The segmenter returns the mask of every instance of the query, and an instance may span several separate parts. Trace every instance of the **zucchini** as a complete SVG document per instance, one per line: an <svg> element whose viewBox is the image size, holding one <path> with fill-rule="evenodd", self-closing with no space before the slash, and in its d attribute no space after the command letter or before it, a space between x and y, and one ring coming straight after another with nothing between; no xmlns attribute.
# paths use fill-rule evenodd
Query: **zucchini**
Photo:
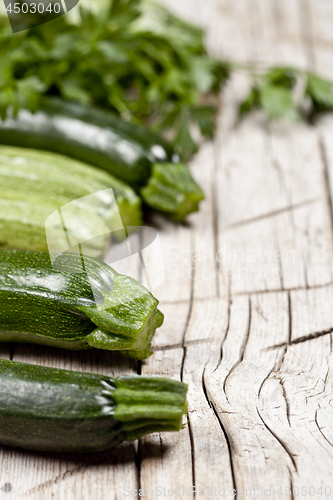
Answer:
<svg viewBox="0 0 333 500"><path fill-rule="evenodd" d="M47 251L49 247L54 251L62 251L61 245L65 237L63 225L59 215L52 222L46 238L45 229L46 220L54 212L70 203L64 216L68 236L74 245L84 241L84 253L93 257L103 256L109 244L110 234L116 229L115 235L121 237L120 227L134 227L142 225L141 200L131 188L109 174L69 158L52 153L2 146L0 150L0 248L10 248L37 251Z"/></svg>
<svg viewBox="0 0 333 500"><path fill-rule="evenodd" d="M106 264L91 258L69 253L61 254L54 260L52 267L49 253L8 250L1 250L0 255L0 342L26 342L77 350L95 348L120 351L125 356L143 360L152 354L149 350L151 340L156 330L163 322L163 314L157 309L158 301L146 288L137 281L127 276L119 274Z"/></svg>
<svg viewBox="0 0 333 500"><path fill-rule="evenodd" d="M114 447L126 440L131 441L153 432L176 431L181 429L183 416L186 411L186 396L187 386L181 382L156 377L142 376L122 376L115 379L99 375L45 367L0 359L0 442L5 445L45 451L64 452L83 452L100 451Z"/></svg>
<svg viewBox="0 0 333 500"><path fill-rule="evenodd" d="M0 143L10 145L53 151L84 161L107 171L111 174L127 183L140 193L145 203L167 214L175 220L183 220L188 213L198 210L198 205L205 195L193 179L186 165L178 162L179 158L161 138L150 133L146 129L128 124L108 111L75 103L70 103L54 98L43 100L43 109L33 114L26 110L21 110L17 118L4 120L0 127ZM158 163L166 172L167 182L165 183L159 168L158 182L154 182L156 171L153 166ZM186 191L183 182L186 177L187 185ZM143 189L148 185L151 189ZM173 171L168 176L168 170Z"/></svg>

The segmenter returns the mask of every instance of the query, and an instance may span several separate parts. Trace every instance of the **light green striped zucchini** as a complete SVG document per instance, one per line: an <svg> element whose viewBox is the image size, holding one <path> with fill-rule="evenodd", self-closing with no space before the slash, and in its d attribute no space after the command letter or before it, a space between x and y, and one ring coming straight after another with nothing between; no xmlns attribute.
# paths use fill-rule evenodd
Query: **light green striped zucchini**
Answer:
<svg viewBox="0 0 333 500"><path fill-rule="evenodd" d="M107 173L80 162L57 154L21 148L0 146L0 248L10 248L37 251L45 251L49 248L57 252L65 249L58 247L65 237L63 225L53 223L51 218L47 236L49 247L46 240L45 223L52 213L61 209L64 216L67 236L72 236L71 241L76 244L84 241L84 253L93 257L100 257L105 253L110 239L110 233L116 229L116 236L124 235L124 231L120 231L120 227L134 227L142 225L141 200L132 189L120 180Z"/></svg>

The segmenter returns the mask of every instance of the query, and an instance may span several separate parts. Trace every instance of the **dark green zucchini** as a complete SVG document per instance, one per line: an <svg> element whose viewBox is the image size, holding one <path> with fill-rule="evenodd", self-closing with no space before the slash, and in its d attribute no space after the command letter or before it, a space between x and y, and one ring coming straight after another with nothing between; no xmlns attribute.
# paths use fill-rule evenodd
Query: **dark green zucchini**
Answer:
<svg viewBox="0 0 333 500"><path fill-rule="evenodd" d="M73 254L63 254L57 257L52 266L49 253L2 250L0 254L0 342L26 342L77 350L93 348L121 351L125 356L140 359L148 358L152 353L148 350L156 329L163 323L163 314L157 309L158 301L146 288L137 281L127 276L119 274L106 264L91 258ZM62 272L57 272L54 267Z"/></svg>
<svg viewBox="0 0 333 500"><path fill-rule="evenodd" d="M122 376L115 379L98 375L51 368L0 359L0 443L5 445L45 451L64 452L84 452L99 451L114 447L126 440L130 441L153 432L176 431L181 429L183 416L186 411L186 396L187 386L180 382L156 377L140 376Z"/></svg>
<svg viewBox="0 0 333 500"><path fill-rule="evenodd" d="M124 181L140 193L146 203L178 220L183 220L188 213L198 210L198 205L205 195L193 179L186 165L181 163L168 144L145 129L128 124L108 111L79 104L65 102L58 99L45 99L41 110L33 114L26 110L22 110L16 119L7 119L0 125L0 143L10 145L54 151L91 164L107 171L116 177ZM160 173L156 183L154 167L158 162L166 172L166 183ZM183 182L186 177L186 191ZM151 189L143 189L148 185ZM171 175L167 174L171 168Z"/></svg>

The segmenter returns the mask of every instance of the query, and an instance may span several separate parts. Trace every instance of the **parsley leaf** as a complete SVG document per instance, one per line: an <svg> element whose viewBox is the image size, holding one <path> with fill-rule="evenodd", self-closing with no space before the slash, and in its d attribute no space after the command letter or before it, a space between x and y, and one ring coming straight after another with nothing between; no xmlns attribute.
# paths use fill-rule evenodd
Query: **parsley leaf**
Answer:
<svg viewBox="0 0 333 500"><path fill-rule="evenodd" d="M311 73L307 73L307 78L305 94L310 97L313 107L314 112L319 111L323 111L333 109L333 82L326 80L315 75Z"/></svg>
<svg viewBox="0 0 333 500"><path fill-rule="evenodd" d="M257 86L253 86L245 98L240 104L239 106L238 115L240 119L244 117L247 114L254 110L254 109L259 107L260 103L260 94L259 90Z"/></svg>
<svg viewBox="0 0 333 500"><path fill-rule="evenodd" d="M262 109L270 120L286 119L297 120L299 116L298 111L294 102L292 92L297 82L297 72L294 68L281 66L277 66L269 69L262 74L254 74L255 82L244 100L240 103L238 111L239 118L243 118L247 114L256 109Z"/></svg>
<svg viewBox="0 0 333 500"><path fill-rule="evenodd" d="M263 109L267 115L269 119L276 120L286 118L294 120L298 119L298 114L295 108L293 101L292 94L290 90L286 88L273 85L264 85L261 90L260 95L260 103Z"/></svg>
<svg viewBox="0 0 333 500"><path fill-rule="evenodd" d="M288 89L292 89L295 85L297 80L294 68L281 66L277 66L269 69L264 76L264 80L269 84L276 86L283 87Z"/></svg>

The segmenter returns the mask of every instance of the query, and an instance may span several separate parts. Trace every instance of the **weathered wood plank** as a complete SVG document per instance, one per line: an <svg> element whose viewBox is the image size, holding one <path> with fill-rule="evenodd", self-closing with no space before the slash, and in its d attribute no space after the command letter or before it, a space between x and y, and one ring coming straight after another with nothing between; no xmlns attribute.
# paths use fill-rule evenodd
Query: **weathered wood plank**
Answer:
<svg viewBox="0 0 333 500"><path fill-rule="evenodd" d="M189 300L179 304L169 303L161 303L159 307L163 311L164 317L164 322L161 328L157 330L152 342L152 348L157 350L166 347L180 347L182 346L188 320L191 304Z"/></svg>
<svg viewBox="0 0 333 500"><path fill-rule="evenodd" d="M326 191L328 210L330 216L330 220L331 228L333 228L333 141L332 137L333 129L333 113L328 113L319 117L316 122L316 127L317 127L320 140L321 151L324 167L324 171Z"/></svg>
<svg viewBox="0 0 333 500"><path fill-rule="evenodd" d="M297 470L292 473L292 483L297 494L298 489L306 498L310 498L315 487L315 495L321 488L332 488L332 468L333 458L331 437L332 433L332 411L330 403L331 396L332 339L330 334L324 331L327 324L332 325L329 309L332 309L332 292L331 287L321 289L292 292L290 296L290 318L291 322L290 341L280 366L272 372L263 385L260 392L259 412L264 422L281 443L287 448Z"/></svg>
<svg viewBox="0 0 333 500"><path fill-rule="evenodd" d="M192 239L193 243L192 258L192 267L193 271L191 275L193 283L193 299L204 299L217 297L218 293L225 296L227 292L226 290L218 290L218 281L217 274L218 268L216 258L216 247L217 243L215 203L214 191L215 173L215 162L214 147L212 143L206 143L201 146L200 151L190 165L191 171L194 177L202 188L206 197L201 203L199 212L189 215L188 222L192 228Z"/></svg>
<svg viewBox="0 0 333 500"><path fill-rule="evenodd" d="M181 491L190 489L188 496L193 498L192 487L194 485L192 471L192 461L191 442L188 425L184 429L177 433L152 434L142 439L140 449L140 487L145 493L149 489L153 489L155 496L157 490L163 492L165 487L167 491L171 490L175 491L180 489ZM173 379L180 380L183 360L183 348L158 351L142 365L142 375L164 376ZM147 498L153 498L153 494L150 492Z"/></svg>
<svg viewBox="0 0 333 500"><path fill-rule="evenodd" d="M257 411L258 397L261 386L272 370L281 362L285 349L281 347L274 350L267 349L273 340L276 344L287 342L289 334L288 303L287 294L264 294L250 298L237 298L231 306L230 327L224 344L221 363L217 369L206 375L205 380L208 394L228 437L230 452L236 487L239 490L255 490L255 494L260 496L262 488L269 488L276 493L271 496L277 499L276 492L281 484L289 484L290 472L293 468L292 461L286 451L266 427ZM291 498L290 494L285 498Z"/></svg>
<svg viewBox="0 0 333 500"><path fill-rule="evenodd" d="M190 166L193 176L202 187L206 197L201 203L199 211L190 215L186 223L177 225L157 216L152 216L152 221L157 229L161 254L157 252L153 245L146 247L142 253L149 273L152 277L165 276L162 282L152 292L163 302L170 302L189 301L191 297L200 298L217 297L217 269L215 257L216 249L216 236L214 228L213 189L214 153L212 145L208 143L203 145L201 151L192 161ZM143 279L143 284L149 287L149 283Z"/></svg>
<svg viewBox="0 0 333 500"><path fill-rule="evenodd" d="M188 384L188 401L189 429L191 434L194 462L194 475L195 485L207 493L209 489L224 490L230 491L235 487L232 474L227 440L216 416L215 411L207 397L204 377L207 367L216 367L220 361L220 346L228 330L229 312L228 301L219 299L213 301L194 301L185 338L185 355L183 371L183 381Z"/></svg>
<svg viewBox="0 0 333 500"><path fill-rule="evenodd" d="M293 308L292 315L292 325L293 325L291 341L296 342L301 339L310 338L329 332L333 327L333 289L331 285L323 288L294 291L290 293L291 300Z"/></svg>
<svg viewBox="0 0 333 500"><path fill-rule="evenodd" d="M144 260L149 274L160 276L164 276L159 285L153 288L154 295L162 302L170 302L189 301L192 293L193 281L191 277L193 246L193 239L191 226L183 224L176 224L157 214L152 214L150 224L157 230L159 241L159 250L157 253L153 246L148 246L144 238ZM142 283L149 288L148 284L143 278Z"/></svg>
<svg viewBox="0 0 333 500"><path fill-rule="evenodd" d="M301 0L254 0L248 3L248 12L250 21L252 25L252 35L255 40L256 50L256 59L267 65L278 64L288 64L302 68L307 67L307 54L304 45L304 39L300 15L305 8L305 2ZM261 29L257 30L258 24L258 16ZM253 16L253 10L257 12Z"/></svg>
<svg viewBox="0 0 333 500"><path fill-rule="evenodd" d="M315 286L331 282L331 260L330 223L326 205L311 204L326 198L325 175L322 159L322 154L316 130L305 124L280 124L268 125L261 115L253 115L237 125L235 108L244 93L246 79L237 75L226 89L224 103L218 130L218 146L219 168L217 177L220 195L218 203L219 229L218 249L223 258L220 275L221 288L226 281L232 294L237 293ZM287 53L293 54L303 67L307 60L302 36L298 2L279 2L254 0L247 3L249 21L246 25L246 32L253 41L251 60L264 61L269 64L288 63ZM284 39L285 48L276 42L277 35ZM256 29L259 18L262 22L263 30ZM283 21L287 16L289 21L286 25ZM243 26L241 16L238 25ZM290 259L292 252L297 258ZM293 38L287 36L293 31Z"/></svg>
<svg viewBox="0 0 333 500"><path fill-rule="evenodd" d="M194 484L206 492L210 489L225 489L231 491L234 487L227 441L213 407L207 399L203 378L207 362L217 365L220 357L219 343L207 343L190 345L186 349L183 381L188 384L188 412L189 420L188 424L192 440L193 458Z"/></svg>
<svg viewBox="0 0 333 500"><path fill-rule="evenodd" d="M323 76L329 78L333 79L333 37L332 30L333 12L332 3L328 0L308 0L308 8L303 21L304 27L308 37L308 42L312 56L312 67Z"/></svg>
<svg viewBox="0 0 333 500"><path fill-rule="evenodd" d="M289 346L285 355L280 369L271 373L269 378L265 381L260 392L260 402L258 406L259 413L265 424L287 450L294 463L296 470L292 470L292 485L302 491L306 498L310 498L313 490L317 493L322 486L324 492L326 487L333 488L333 476L332 471L333 455L331 438L332 434L332 408L330 403L331 397L332 340L330 335L327 335Z"/></svg>
<svg viewBox="0 0 333 500"><path fill-rule="evenodd" d="M245 223L220 233L220 254L223 260L222 267L230 282L230 289L232 294L246 293L258 291L269 291L311 286L318 286L332 283L331 230L325 203L313 203L267 217L249 223Z"/></svg>
<svg viewBox="0 0 333 500"><path fill-rule="evenodd" d="M184 344L187 346L191 344L204 341L221 343L228 328L229 315L228 306L229 304L227 300L220 298L214 300L194 301L191 308L191 314L189 318L188 325L184 339Z"/></svg>

